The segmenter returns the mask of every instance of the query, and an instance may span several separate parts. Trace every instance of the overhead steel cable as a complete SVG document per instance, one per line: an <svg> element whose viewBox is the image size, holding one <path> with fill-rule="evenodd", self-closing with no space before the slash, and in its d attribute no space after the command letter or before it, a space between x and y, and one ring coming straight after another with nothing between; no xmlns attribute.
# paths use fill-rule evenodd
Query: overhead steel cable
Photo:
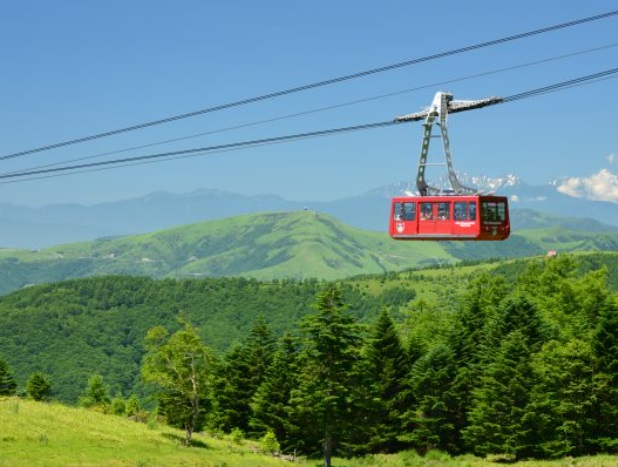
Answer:
<svg viewBox="0 0 618 467"><path fill-rule="evenodd" d="M0 184L4 180L50 174L59 175L68 175L62 172L79 170L84 171L88 169L101 169L106 167L151 162L155 160L167 160L239 149L243 149L260 145L282 143L297 140L371 129L396 125L410 121L398 117L393 120L303 133L232 143L175 151L126 158L35 170L25 172L0 174ZM493 98L492 104L499 104L517 101L543 94L598 81L618 74L618 67L600 72L530 90L503 98Z"/></svg>
<svg viewBox="0 0 618 467"><path fill-rule="evenodd" d="M503 99L503 102L511 102L542 94L554 91L560 89L577 85L585 82L597 80L618 73L618 68L614 68L608 70L562 82L513 95Z"/></svg>
<svg viewBox="0 0 618 467"><path fill-rule="evenodd" d="M455 49L393 64L342 76L263 95L173 116L144 123L53 144L1 156L0 161L50 150L142 129L231 108L313 89L401 68L484 48L526 38L612 17L618 15L618 9L604 13L505 37Z"/></svg>
<svg viewBox="0 0 618 467"><path fill-rule="evenodd" d="M58 162L50 163L28 168L15 170L7 173L15 174L50 167L55 167L66 164L75 163L81 161L95 159L103 157L185 140L206 136L283 120L364 103L412 92L435 87L497 74L533 66L613 48L618 46L618 42L610 44L560 55L501 68L486 71L464 76L405 89L397 91L327 106L242 124L217 129L195 134L112 151L108 151Z"/></svg>
<svg viewBox="0 0 618 467"><path fill-rule="evenodd" d="M187 156L196 153L202 153L232 149L236 149L271 143L282 142L312 137L324 136L341 133L395 125L397 122L390 120L389 121L316 131L261 139L235 143L231 143L191 149L154 154L111 160L95 162L59 167L36 170L25 172L1 174L0 179L14 178L24 176L28 176L72 170L143 161L154 159L167 158L175 156Z"/></svg>

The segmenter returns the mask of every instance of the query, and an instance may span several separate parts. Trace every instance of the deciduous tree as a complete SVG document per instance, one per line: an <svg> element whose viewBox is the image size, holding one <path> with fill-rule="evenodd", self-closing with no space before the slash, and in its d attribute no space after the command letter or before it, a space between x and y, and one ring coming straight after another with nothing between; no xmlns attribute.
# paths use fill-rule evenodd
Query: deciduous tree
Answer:
<svg viewBox="0 0 618 467"><path fill-rule="evenodd" d="M154 384L158 390L158 398L162 411L173 424L182 426L185 430L185 445L189 445L193 432L203 423L206 406L211 398L211 388L213 371L216 363L214 355L207 347L203 345L195 329L189 323L184 323L184 328L169 336L166 330L161 327L152 328L148 333L147 338L148 353L146 354L142 368L142 375L145 381Z"/></svg>

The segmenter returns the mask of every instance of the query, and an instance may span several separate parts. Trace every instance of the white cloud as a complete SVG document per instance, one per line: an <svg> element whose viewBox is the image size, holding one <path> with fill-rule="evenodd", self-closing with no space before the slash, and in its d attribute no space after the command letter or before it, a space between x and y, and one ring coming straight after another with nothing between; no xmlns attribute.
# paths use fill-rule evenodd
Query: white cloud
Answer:
<svg viewBox="0 0 618 467"><path fill-rule="evenodd" d="M599 172L588 177L572 177L561 180L557 185L557 191L573 197L579 197L599 201L606 201L618 203L618 176L607 169L601 169Z"/></svg>
<svg viewBox="0 0 618 467"><path fill-rule="evenodd" d="M510 200L511 202L515 202L515 203L519 202L519 196L515 194L514 194L510 196Z"/></svg>
<svg viewBox="0 0 618 467"><path fill-rule="evenodd" d="M609 163L613 165L616 161L616 154L614 153L610 153L606 158Z"/></svg>

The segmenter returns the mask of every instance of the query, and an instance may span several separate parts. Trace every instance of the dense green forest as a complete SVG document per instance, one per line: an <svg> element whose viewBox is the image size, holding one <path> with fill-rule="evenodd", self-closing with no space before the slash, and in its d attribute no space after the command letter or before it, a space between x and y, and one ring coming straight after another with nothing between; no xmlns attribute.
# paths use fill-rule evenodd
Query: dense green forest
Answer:
<svg viewBox="0 0 618 467"><path fill-rule="evenodd" d="M413 448L422 453L435 448L451 453L498 454L519 458L546 458L614 451L618 443L618 314L616 299L616 257L611 253L468 265L362 277L336 283L313 281L277 281L265 283L247 279L168 280L122 277L92 278L29 288L0 299L0 356L9 363L20 388L32 371L49 375L55 397L72 403L83 393L88 379L98 372L115 396L151 395L172 424L185 424L173 408L177 396L143 381L157 382L153 365L143 370L154 349L162 349L181 332L205 347L210 369L200 396L200 426L230 432L237 430L255 438L274 431L282 449L314 454L331 450L345 456ZM156 345L144 338L155 329L164 330Z"/></svg>

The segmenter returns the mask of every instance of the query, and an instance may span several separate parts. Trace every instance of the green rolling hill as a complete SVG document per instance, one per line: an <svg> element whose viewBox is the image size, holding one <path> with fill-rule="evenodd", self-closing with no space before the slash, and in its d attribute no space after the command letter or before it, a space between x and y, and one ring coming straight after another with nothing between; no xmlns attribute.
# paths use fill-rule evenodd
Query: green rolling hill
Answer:
<svg viewBox="0 0 618 467"><path fill-rule="evenodd" d="M6 292L31 284L97 275L116 274L143 275L154 277L207 277L240 276L262 279L285 278L318 278L330 280L356 275L402 270L407 268L452 262L456 260L438 243L408 244L392 241L386 234L366 231L348 226L329 216L309 211L249 215L188 225L148 234L63 245L38 251L12 250L0 250L0 291Z"/></svg>
<svg viewBox="0 0 618 467"><path fill-rule="evenodd" d="M53 282L74 278L114 274L183 278L236 276L266 280L286 278L300 279L313 278L332 280L363 274L381 273L442 264L453 264L463 260L475 260L542 255L552 248L563 252L618 249L618 230L601 224L582 226L581 220L558 218L529 211L518 212L518 222L526 228L515 232L505 242L399 242L391 240L386 232L371 232L348 226L330 216L310 211L297 211L247 215L187 225L147 234L62 245L37 251L6 249L0 251L0 293L6 293L33 284Z"/></svg>

